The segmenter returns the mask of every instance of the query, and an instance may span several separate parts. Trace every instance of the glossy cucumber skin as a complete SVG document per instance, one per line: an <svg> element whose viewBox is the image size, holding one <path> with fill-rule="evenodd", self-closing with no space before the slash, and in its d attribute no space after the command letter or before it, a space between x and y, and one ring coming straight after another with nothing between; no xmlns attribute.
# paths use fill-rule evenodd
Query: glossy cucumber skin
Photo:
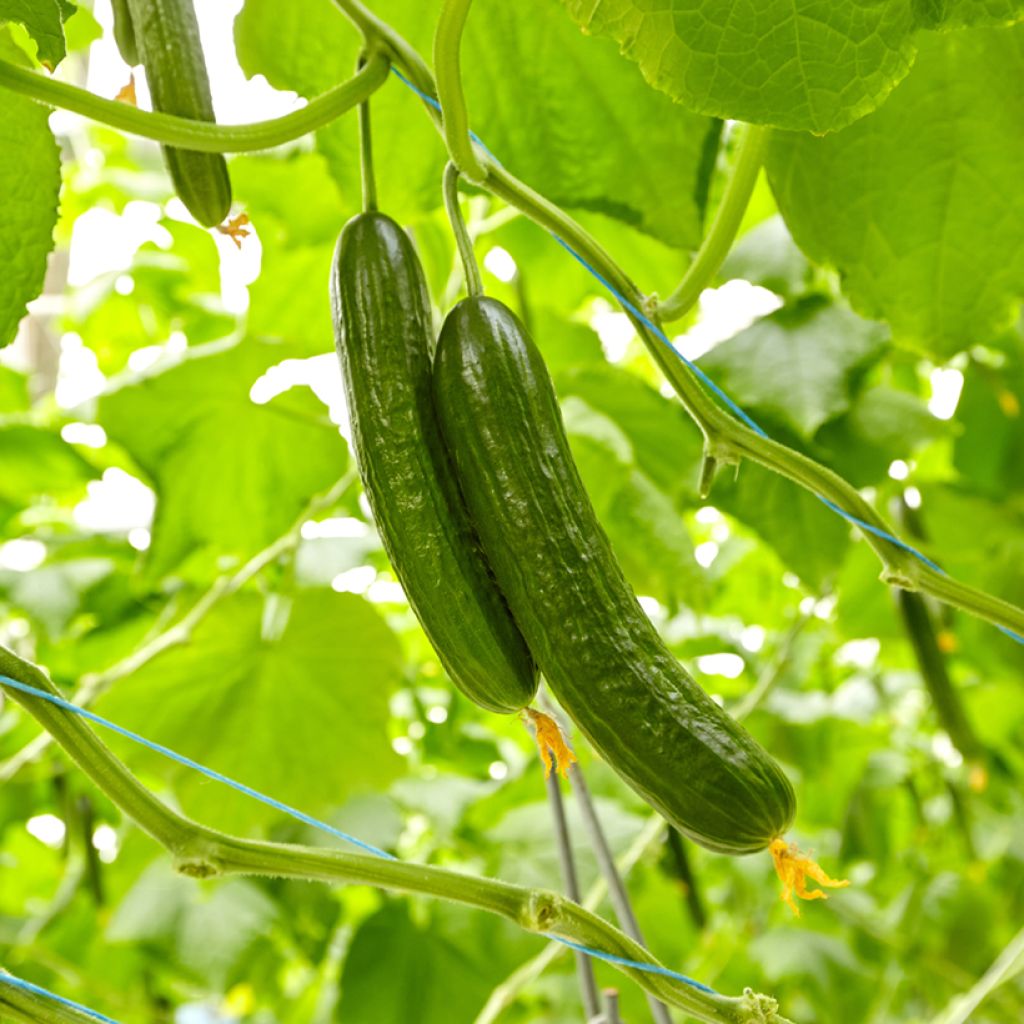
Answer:
<svg viewBox="0 0 1024 1024"><path fill-rule="evenodd" d="M138 53L145 70L154 110L213 123L215 118L207 71L192 0L127 0ZM226 162L222 155L164 146L163 153L176 192L195 219L206 227L218 226L228 216L232 200L231 185Z"/></svg>
<svg viewBox="0 0 1024 1024"><path fill-rule="evenodd" d="M540 668L564 708L600 754L644 798L682 832L705 847L730 855L761 850L789 827L796 807L792 787L773 759L699 687L665 646L639 605L598 522L571 455L555 393L541 355L514 314L494 299L472 297L453 308L442 329L434 366L435 397L444 435L488 560Z"/></svg>
<svg viewBox="0 0 1024 1024"><path fill-rule="evenodd" d="M331 275L331 293L338 354L349 408L355 456L383 543L410 603L450 677L469 698L490 711L510 713L524 708L535 695L538 679L530 653L485 562L441 437L432 398L430 353L434 330L422 269L408 236L392 219L375 212L353 217L340 234Z"/></svg>

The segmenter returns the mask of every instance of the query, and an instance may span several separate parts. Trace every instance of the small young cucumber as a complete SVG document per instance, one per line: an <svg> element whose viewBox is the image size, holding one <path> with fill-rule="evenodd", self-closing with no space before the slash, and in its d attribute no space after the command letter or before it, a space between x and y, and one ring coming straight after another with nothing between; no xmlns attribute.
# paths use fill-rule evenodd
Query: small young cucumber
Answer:
<svg viewBox="0 0 1024 1024"><path fill-rule="evenodd" d="M139 57L144 67L154 110L213 123L215 119L208 77L192 0L128 0L128 10ZM176 193L197 221L207 227L219 225L228 216L232 198L230 179L224 157L215 153L206 153L166 146L163 151Z"/></svg>
<svg viewBox="0 0 1024 1024"><path fill-rule="evenodd" d="M746 854L765 848L789 826L795 811L794 791L774 760L700 688L666 647L640 607L615 558L583 486L569 448L553 386L539 352L514 314L492 298L468 298L453 309L443 325L434 365L435 398L444 436L490 565L541 670L563 707L605 760L666 819L699 844L726 854Z"/></svg>
<svg viewBox="0 0 1024 1024"><path fill-rule="evenodd" d="M113 30L116 44L122 58L129 66L134 67L142 63L139 54L128 0L112 0Z"/></svg>
<svg viewBox="0 0 1024 1024"><path fill-rule="evenodd" d="M341 230L330 281L337 346L352 427L352 441L359 470L384 546L411 605L450 677L469 698L490 711L510 713L524 708L534 697L538 680L532 658L483 557L440 434L432 399L430 352L433 340L431 312L422 269L408 236L393 220L379 213L361 213Z"/></svg>

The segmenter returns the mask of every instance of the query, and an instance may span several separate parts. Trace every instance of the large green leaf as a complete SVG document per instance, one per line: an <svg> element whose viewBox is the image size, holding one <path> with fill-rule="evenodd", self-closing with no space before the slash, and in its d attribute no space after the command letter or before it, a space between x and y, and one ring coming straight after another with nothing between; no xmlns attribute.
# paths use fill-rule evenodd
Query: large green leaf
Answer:
<svg viewBox="0 0 1024 1024"><path fill-rule="evenodd" d="M647 88L637 70L620 60L608 41L584 38L560 12L557 0L524 0L512 5L496 0L481 0L474 8L463 43L466 92L474 127L505 165L551 199L566 206L602 211L676 245L695 246L699 240L709 161L718 137L717 123L686 111ZM326 0L302 7L305 17L269 11L269 0L247 0L236 31L243 66L249 73L264 72L274 85L310 94L320 92L352 73L359 44L354 32ZM418 100L396 80L373 99L375 165L384 207L404 220L439 207L443 149ZM339 183L347 210L356 210L359 200L358 136L353 118L320 133L320 144ZM385 0L373 9L425 52L429 51L436 7L411 0ZM608 137L614 138L636 157L623 161ZM508 86L515 82L515 101L510 103Z"/></svg>
<svg viewBox="0 0 1024 1024"><path fill-rule="evenodd" d="M821 425L849 408L852 373L883 348L887 335L884 326L864 320L839 305L830 304L820 296L813 296L776 311L713 349L700 359L700 367L742 406L765 411L801 435L809 438Z"/></svg>
<svg viewBox="0 0 1024 1024"><path fill-rule="evenodd" d="M0 117L0 152L5 155L0 164L0 263L4 267L0 279L0 349L13 339L27 304L42 291L46 271L47 256L53 247L53 232L57 219L57 204L61 182L59 150L48 125L48 109L28 99L3 90L3 113Z"/></svg>
<svg viewBox="0 0 1024 1024"><path fill-rule="evenodd" d="M170 571L191 551L207 547L215 553L245 556L263 547L286 530L313 494L327 488L345 471L347 451L337 429L326 419L326 410L307 388L294 388L264 404L256 404L249 396L250 388L266 369L293 353L289 350L252 341L224 350L196 351L169 369L154 372L101 398L98 418L111 437L126 448L151 479L159 495L148 566L154 576Z"/></svg>
<svg viewBox="0 0 1024 1024"><path fill-rule="evenodd" d="M584 30L612 36L652 85L691 109L708 114L789 128L823 132L838 129L875 108L909 69L913 58L914 5L908 0L885 0L869 3L814 0L670 0L657 4L644 0L562 0Z"/></svg>
<svg viewBox="0 0 1024 1024"><path fill-rule="evenodd" d="M223 602L200 623L189 642L148 663L103 699L102 710L116 721L261 791L313 814L344 802L350 794L378 789L397 774L398 761L391 749L387 732L388 696L401 681L402 659L396 638L369 604L356 596L317 590L299 592L287 608L287 623L283 631L257 594L242 593ZM269 812L244 799L227 799L225 790L189 772L181 783L189 808L215 814L211 821L254 822L265 820ZM128 759L180 777L184 771L157 757L131 750Z"/></svg>
<svg viewBox="0 0 1024 1024"><path fill-rule="evenodd" d="M1024 289L1024 203L1021 199L1020 174L1024 152L1024 26L1010 29L982 29L921 36L921 50L913 72L880 110L838 134L824 138L792 134L776 135L768 157L769 173L781 210L797 242L813 260L837 266L852 304L867 317L888 319L897 335L942 358L989 338L1013 317Z"/></svg>
<svg viewBox="0 0 1024 1024"><path fill-rule="evenodd" d="M0 0L0 24L10 21L21 24L35 41L38 48L37 54L39 62L51 71L64 59L66 52L63 19L75 10L74 6L64 0Z"/></svg>
<svg viewBox="0 0 1024 1024"><path fill-rule="evenodd" d="M97 475L95 468L72 446L62 440L59 434L46 429L25 424L0 425L0 499L21 507L28 505L34 497L45 494L54 496L73 495L83 489L86 482Z"/></svg>

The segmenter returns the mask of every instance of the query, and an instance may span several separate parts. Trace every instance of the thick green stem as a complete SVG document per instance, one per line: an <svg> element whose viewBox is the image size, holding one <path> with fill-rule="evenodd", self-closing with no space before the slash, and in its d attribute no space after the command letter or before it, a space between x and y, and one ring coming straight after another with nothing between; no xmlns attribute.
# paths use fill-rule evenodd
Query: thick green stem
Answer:
<svg viewBox="0 0 1024 1024"><path fill-rule="evenodd" d="M0 968L0 1020L14 1024L96 1024L98 1018L56 1002L46 996L24 990L4 980L5 973Z"/></svg>
<svg viewBox="0 0 1024 1024"><path fill-rule="evenodd" d="M377 211L377 197L376 178L374 169L370 107L370 102L368 97L359 104L358 116L360 139L360 156L362 191L362 205L364 213ZM366 57L361 55L357 72L365 65Z"/></svg>
<svg viewBox="0 0 1024 1024"><path fill-rule="evenodd" d="M477 185L483 184L487 177L487 170L476 154L470 132L469 117L461 80L461 41L472 0L444 0L435 32L434 43L434 59L437 95L441 106L443 133L451 159L466 178Z"/></svg>
<svg viewBox="0 0 1024 1024"><path fill-rule="evenodd" d="M57 742L113 803L172 854L178 872L197 878L232 875L255 875L332 883L364 884L399 892L427 895L447 899L503 916L528 931L556 936L639 963L658 964L645 950L607 922L557 894L463 874L431 866L319 848L242 839L196 823L165 805L138 781L80 717L43 699L9 686L4 690L52 733ZM708 1024L751 1024L763 1020L756 1014L775 1013L775 1001L748 993L740 998L704 993L666 976L619 966L644 989ZM0 673L51 695L60 695L44 672L0 645ZM783 1021L774 1015L763 1019Z"/></svg>
<svg viewBox="0 0 1024 1024"><path fill-rule="evenodd" d="M657 304L657 310L662 322L676 321L685 316L696 303L702 291L710 285L732 247L755 186L763 161L771 129L763 126L748 125L742 128L743 135L737 149L735 164L712 223L694 259L677 288L664 300Z"/></svg>
<svg viewBox="0 0 1024 1024"><path fill-rule="evenodd" d="M467 292L472 297L483 296L483 287L480 273L474 253L472 240L460 211L457 186L460 172L454 162L448 162L444 173L443 191L446 210L456 241L459 255L463 270Z"/></svg>
<svg viewBox="0 0 1024 1024"><path fill-rule="evenodd" d="M221 153L265 150L293 141L331 122L367 98L387 80L389 66L388 58L379 51L369 56L365 66L350 80L313 99L303 108L278 118L244 125L221 125L197 121L164 113L143 111L123 102L105 99L78 87L51 79L0 60L0 86L25 95L44 104L69 110L118 129L163 143L197 151Z"/></svg>

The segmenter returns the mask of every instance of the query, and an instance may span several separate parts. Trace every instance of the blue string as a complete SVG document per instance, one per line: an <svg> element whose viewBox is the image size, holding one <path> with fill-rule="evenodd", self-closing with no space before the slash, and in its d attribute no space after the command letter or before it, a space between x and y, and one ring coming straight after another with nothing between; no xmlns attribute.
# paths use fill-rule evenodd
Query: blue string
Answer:
<svg viewBox="0 0 1024 1024"><path fill-rule="evenodd" d="M761 426L698 366L677 349L662 329L650 319L576 250L554 232L550 232L552 238L567 252L618 301L620 305L645 327L678 359L742 422L761 437L771 440L769 433ZM843 509L822 495L814 494L817 499L836 514L861 529L890 543L908 553L939 574L948 575L941 567L914 547L888 532L865 521ZM393 73L409 88L437 111L442 110L438 101L418 88L396 68L392 67ZM995 624L999 631L1017 643L1024 645L1024 637L1004 626ZM470 131L471 138L494 159L493 154L476 134Z"/></svg>
<svg viewBox="0 0 1024 1024"><path fill-rule="evenodd" d="M208 777L296 819L364 850L376 856L391 860L398 860L393 855L316 819L307 814L219 773L164 746L147 739L67 700L4 675L0 675L0 683L69 711ZM581 945L550 933L545 933L547 938L571 947L592 957L648 973L666 976L713 995L714 990L680 973L658 965L635 961ZM109 1019L96 1015L101 1021Z"/></svg>
<svg viewBox="0 0 1024 1024"><path fill-rule="evenodd" d="M54 1002L77 1011L105 1024L119 1024L116 1020L83 1005L72 1001L25 980L0 971L0 982L12 987L50 1000Z"/></svg>

